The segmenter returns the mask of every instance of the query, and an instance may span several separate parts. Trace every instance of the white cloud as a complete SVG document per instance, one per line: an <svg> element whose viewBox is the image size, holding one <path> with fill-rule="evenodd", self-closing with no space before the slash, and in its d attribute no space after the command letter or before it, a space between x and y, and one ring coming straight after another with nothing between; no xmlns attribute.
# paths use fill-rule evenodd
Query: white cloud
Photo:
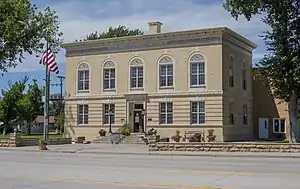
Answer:
<svg viewBox="0 0 300 189"><path fill-rule="evenodd" d="M215 3L208 3L205 1L198 1L202 4L195 4L193 0L143 0L97 0L81 1L70 0L68 1L61 1L58 3L54 2L52 6L57 12L61 20L61 30L64 34L64 42L72 42L76 39L81 39L89 33L96 31L104 31L110 26L126 25L131 28L139 28L145 31L148 30L148 22L157 20L163 22L163 32L211 27L226 26L247 37L259 45L255 53L260 54L264 53L264 48L261 47L262 43L258 35L267 27L261 22L259 17L254 17L250 23L242 19L237 21L232 18L229 13L224 10L219 0ZM33 58L28 58L25 62L12 71L34 70L39 69L40 65L32 66L30 62ZM61 62L64 62L64 52L58 56Z"/></svg>

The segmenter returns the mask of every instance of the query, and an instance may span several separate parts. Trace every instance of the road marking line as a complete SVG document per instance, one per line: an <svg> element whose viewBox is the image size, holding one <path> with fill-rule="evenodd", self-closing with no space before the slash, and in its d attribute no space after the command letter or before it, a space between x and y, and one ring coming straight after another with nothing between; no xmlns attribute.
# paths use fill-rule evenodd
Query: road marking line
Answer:
<svg viewBox="0 0 300 189"><path fill-rule="evenodd" d="M105 185L127 186L145 187L156 188L162 188L181 189L232 189L230 188L213 187L203 186L187 186L183 185L163 184L144 183L140 182L131 182L111 181L103 181L88 179L82 179L62 178L42 178L37 176L29 175L19 175L15 176L4 176L2 177L8 178L23 179L42 180L50 181L67 182L72 182L89 183Z"/></svg>
<svg viewBox="0 0 300 189"><path fill-rule="evenodd" d="M174 172L181 172L185 173L183 172L190 173L196 173L211 174L223 174L238 175L246 175L259 174L261 173L249 172L233 172L221 171L217 171L211 170L213 171L207 170L171 170Z"/></svg>
<svg viewBox="0 0 300 189"><path fill-rule="evenodd" d="M158 188L164 188L183 189L230 189L228 188L220 188L214 187L196 186L189 186L179 185L161 184L142 183L140 182L117 182L101 181L85 179L81 180L81 179L76 180L78 179L59 178L50 178L46 180L53 181L58 181L73 182L92 183L96 184L109 185L131 186L145 187Z"/></svg>
<svg viewBox="0 0 300 189"><path fill-rule="evenodd" d="M229 171L201 170L189 170L181 169L183 170L169 169L149 168L139 168L131 167L119 166L118 164L118 169L121 170L121 169L126 170L145 171L158 171L171 172L186 173L205 174L211 174L230 175L255 175L259 174L276 175L300 175L300 173L291 173L265 172L261 172L233 171ZM95 165L96 164L90 165L92 164L74 165L59 164L51 163L40 163L37 165L46 166L66 167L72 168L79 167L83 167L92 166L94 169L97 164ZM99 167L101 170L101 167L110 168L117 168L114 166L110 165L100 164ZM0 162L0 164L6 164L7 166L7 162ZM16 164L16 162L13 163Z"/></svg>

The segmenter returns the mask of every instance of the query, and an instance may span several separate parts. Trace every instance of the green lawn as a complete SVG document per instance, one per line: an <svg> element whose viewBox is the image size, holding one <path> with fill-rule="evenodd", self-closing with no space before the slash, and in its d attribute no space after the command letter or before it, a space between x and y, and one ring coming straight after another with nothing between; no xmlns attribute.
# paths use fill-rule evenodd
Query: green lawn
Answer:
<svg viewBox="0 0 300 189"><path fill-rule="evenodd" d="M29 135L21 134L21 138L26 139L32 139L39 138L43 138L43 134L33 134ZM48 137L50 139L61 138L64 137L60 134L49 134ZM9 135L4 135L0 134L0 139L5 139L9 138Z"/></svg>

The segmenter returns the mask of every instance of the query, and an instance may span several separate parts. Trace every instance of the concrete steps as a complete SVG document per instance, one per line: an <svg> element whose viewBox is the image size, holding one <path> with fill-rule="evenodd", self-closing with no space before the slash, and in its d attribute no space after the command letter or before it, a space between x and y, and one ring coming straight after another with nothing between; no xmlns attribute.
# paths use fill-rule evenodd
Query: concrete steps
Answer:
<svg viewBox="0 0 300 189"><path fill-rule="evenodd" d="M92 143L100 143L105 144L110 143L109 136L100 136L102 137L98 136L97 135L96 139L93 140Z"/></svg>
<svg viewBox="0 0 300 189"><path fill-rule="evenodd" d="M118 135L116 135L114 139L113 138L115 144L147 144L147 141L145 137L144 133L131 133L131 135L130 136L126 136L122 135L121 137ZM110 138L109 136L97 136L96 139L91 142L92 143L107 144L111 143Z"/></svg>
<svg viewBox="0 0 300 189"><path fill-rule="evenodd" d="M145 137L144 133L131 133L131 135L129 136L127 136L119 143L124 144L146 144Z"/></svg>

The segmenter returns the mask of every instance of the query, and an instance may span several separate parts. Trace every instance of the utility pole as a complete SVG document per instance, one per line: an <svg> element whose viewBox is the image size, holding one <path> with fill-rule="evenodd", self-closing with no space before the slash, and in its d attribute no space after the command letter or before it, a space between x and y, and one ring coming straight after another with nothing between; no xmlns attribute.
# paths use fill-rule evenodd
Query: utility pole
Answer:
<svg viewBox="0 0 300 189"><path fill-rule="evenodd" d="M64 106L63 108L63 82L65 78L65 76L56 76L59 78L60 82L55 84L51 84L51 86L59 86L60 88L60 99L59 97L60 103L60 116L63 116L64 111L63 110Z"/></svg>

